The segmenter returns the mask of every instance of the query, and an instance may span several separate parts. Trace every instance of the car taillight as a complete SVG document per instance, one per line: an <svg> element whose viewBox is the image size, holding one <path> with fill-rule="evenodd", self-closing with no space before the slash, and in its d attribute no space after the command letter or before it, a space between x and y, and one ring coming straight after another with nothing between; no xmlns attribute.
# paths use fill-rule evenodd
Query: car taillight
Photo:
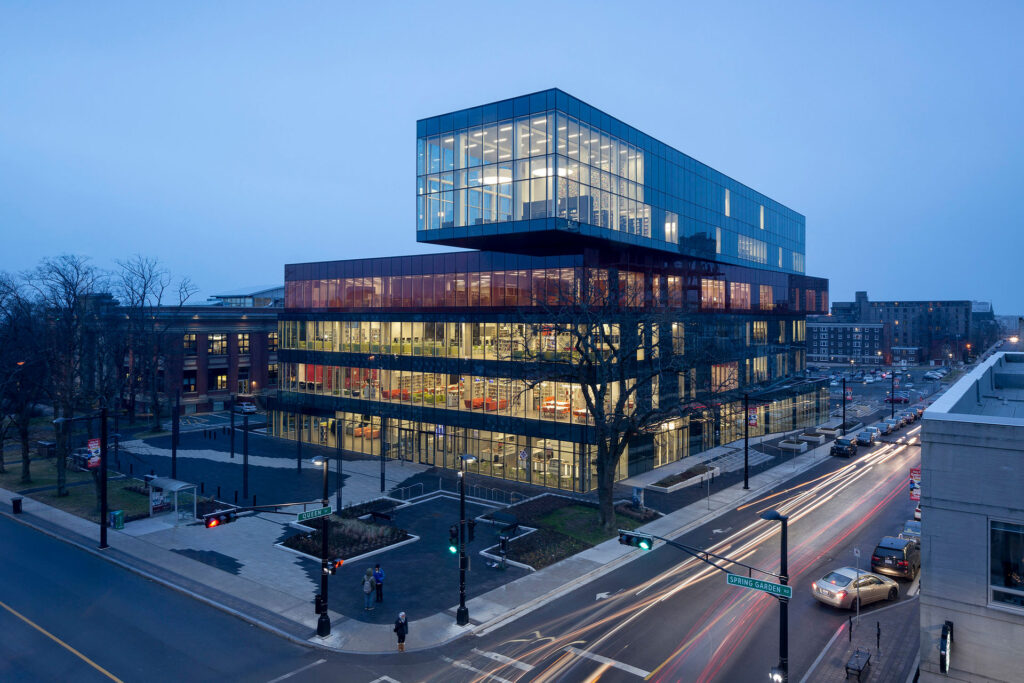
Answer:
<svg viewBox="0 0 1024 683"><path fill-rule="evenodd" d="M905 569L908 565L907 561L903 560L898 560L897 563L897 567Z"/></svg>
<svg viewBox="0 0 1024 683"><path fill-rule="evenodd" d="M817 586L816 582L812 582L812 590L817 590Z"/></svg>
<svg viewBox="0 0 1024 683"><path fill-rule="evenodd" d="M838 599L842 600L846 597L847 593L845 590L839 590L836 595Z"/></svg>
<svg viewBox="0 0 1024 683"><path fill-rule="evenodd" d="M871 560L874 563L880 563L883 561L880 557L876 555L872 555Z"/></svg>

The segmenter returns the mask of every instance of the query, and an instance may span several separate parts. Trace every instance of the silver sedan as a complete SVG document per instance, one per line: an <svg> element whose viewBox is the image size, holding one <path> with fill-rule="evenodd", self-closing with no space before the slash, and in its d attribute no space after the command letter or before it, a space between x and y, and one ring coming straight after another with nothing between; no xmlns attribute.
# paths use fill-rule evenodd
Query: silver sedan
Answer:
<svg viewBox="0 0 1024 683"><path fill-rule="evenodd" d="M895 601L899 595L899 585L893 579L851 567L844 567L832 571L811 585L813 596L821 602L842 609L856 609L857 601L863 606L876 601L884 600Z"/></svg>

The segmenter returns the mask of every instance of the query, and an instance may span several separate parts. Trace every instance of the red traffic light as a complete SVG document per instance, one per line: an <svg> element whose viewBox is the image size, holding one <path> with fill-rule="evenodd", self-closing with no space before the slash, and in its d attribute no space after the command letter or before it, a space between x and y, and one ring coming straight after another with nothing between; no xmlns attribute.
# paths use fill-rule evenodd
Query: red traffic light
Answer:
<svg viewBox="0 0 1024 683"><path fill-rule="evenodd" d="M206 528L212 528L235 521L237 514L232 511L222 511L220 512L211 513L204 516L204 523Z"/></svg>

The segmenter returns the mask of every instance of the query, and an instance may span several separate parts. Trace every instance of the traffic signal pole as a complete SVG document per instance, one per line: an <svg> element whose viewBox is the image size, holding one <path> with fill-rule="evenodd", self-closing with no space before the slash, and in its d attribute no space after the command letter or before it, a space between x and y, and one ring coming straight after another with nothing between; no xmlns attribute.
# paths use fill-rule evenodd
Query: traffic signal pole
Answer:
<svg viewBox="0 0 1024 683"><path fill-rule="evenodd" d="M108 432L107 426L108 408L102 408L101 413L100 440L101 455L100 474L100 538L99 549L108 549L107 532L109 520L107 488L108 472L108 448L107 444Z"/></svg>

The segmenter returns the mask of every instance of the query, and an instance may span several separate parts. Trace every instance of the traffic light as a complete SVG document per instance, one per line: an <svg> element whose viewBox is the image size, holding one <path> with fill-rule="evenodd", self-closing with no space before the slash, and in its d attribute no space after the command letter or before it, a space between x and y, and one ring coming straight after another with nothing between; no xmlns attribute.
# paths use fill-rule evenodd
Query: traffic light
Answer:
<svg viewBox="0 0 1024 683"><path fill-rule="evenodd" d="M449 529L449 545L448 549L450 553L455 554L458 552L458 525L451 525Z"/></svg>
<svg viewBox="0 0 1024 683"><path fill-rule="evenodd" d="M648 535L625 530L619 530L619 543L625 545L637 547L643 550L650 550L653 546L653 538Z"/></svg>
<svg viewBox="0 0 1024 683"><path fill-rule="evenodd" d="M504 556L508 554L509 537L503 535L499 537L499 545L500 555Z"/></svg>
<svg viewBox="0 0 1024 683"><path fill-rule="evenodd" d="M336 558L334 559L328 560L325 571L326 573L331 575L336 574L337 570L343 565L344 560L340 558Z"/></svg>
<svg viewBox="0 0 1024 683"><path fill-rule="evenodd" d="M204 516L204 523L206 528L212 528L233 522L237 519L237 514L232 511L219 511L221 512L210 513Z"/></svg>

